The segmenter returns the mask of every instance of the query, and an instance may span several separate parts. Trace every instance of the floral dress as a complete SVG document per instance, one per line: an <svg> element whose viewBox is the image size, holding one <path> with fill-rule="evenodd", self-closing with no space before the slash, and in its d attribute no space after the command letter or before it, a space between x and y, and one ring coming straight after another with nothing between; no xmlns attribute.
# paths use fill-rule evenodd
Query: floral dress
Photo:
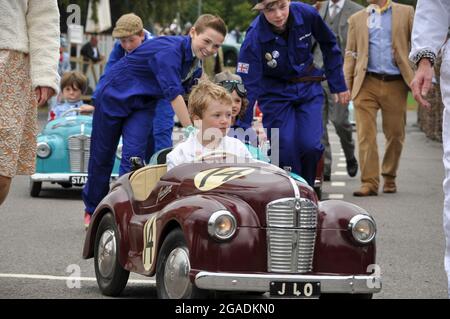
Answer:
<svg viewBox="0 0 450 319"><path fill-rule="evenodd" d="M21 52L10 50L0 50L0 176L13 177L16 175L29 175L34 173L36 153L37 115L37 100L31 84L29 55Z"/></svg>

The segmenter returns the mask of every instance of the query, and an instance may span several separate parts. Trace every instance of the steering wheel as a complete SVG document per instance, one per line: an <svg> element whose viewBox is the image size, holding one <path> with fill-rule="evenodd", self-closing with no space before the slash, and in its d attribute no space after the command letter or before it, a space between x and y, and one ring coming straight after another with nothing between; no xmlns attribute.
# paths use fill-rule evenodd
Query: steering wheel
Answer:
<svg viewBox="0 0 450 319"><path fill-rule="evenodd" d="M80 109L82 108L72 108L74 109L69 109L63 112L60 116L61 117L63 117L68 116L66 115L72 112L74 112L78 115L80 114L82 110Z"/></svg>
<svg viewBox="0 0 450 319"><path fill-rule="evenodd" d="M235 154L219 150L215 150L208 153L200 155L201 156L196 157L195 161L208 162L214 162L222 160L226 160L228 158L233 158L234 162L239 157Z"/></svg>

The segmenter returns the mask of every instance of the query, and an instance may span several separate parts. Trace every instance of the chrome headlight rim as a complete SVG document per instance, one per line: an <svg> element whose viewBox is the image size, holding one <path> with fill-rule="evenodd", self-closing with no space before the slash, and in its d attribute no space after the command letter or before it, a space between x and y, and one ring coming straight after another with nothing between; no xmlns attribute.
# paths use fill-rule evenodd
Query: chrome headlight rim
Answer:
<svg viewBox="0 0 450 319"><path fill-rule="evenodd" d="M348 225L348 229L351 233L352 234L352 238L357 242L361 244L368 244L372 242L375 239L377 231L376 224L374 220L371 216L362 214L359 214L353 217L352 217ZM364 240L357 236L356 226L362 221L365 220L372 224L372 227L373 231L368 238Z"/></svg>
<svg viewBox="0 0 450 319"><path fill-rule="evenodd" d="M46 142L38 142L37 145L36 151L36 155L40 158L44 159L49 157L51 155L52 151L52 149L50 145Z"/></svg>
<svg viewBox="0 0 450 319"><path fill-rule="evenodd" d="M236 231L237 227L237 223L235 217L228 211L224 210L221 210L214 212L210 217L208 221L208 232L210 236L219 240L224 241L228 240L233 237ZM225 235L222 235L217 232L217 221L222 217L228 218L231 223L231 227L229 232Z"/></svg>
<svg viewBox="0 0 450 319"><path fill-rule="evenodd" d="M119 144L116 151L116 156L120 161L122 158L122 154L123 144Z"/></svg>

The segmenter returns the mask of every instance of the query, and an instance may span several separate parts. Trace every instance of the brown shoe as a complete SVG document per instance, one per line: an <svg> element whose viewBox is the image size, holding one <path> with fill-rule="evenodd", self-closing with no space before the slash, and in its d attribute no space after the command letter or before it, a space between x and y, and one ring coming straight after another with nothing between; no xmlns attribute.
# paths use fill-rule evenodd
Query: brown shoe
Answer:
<svg viewBox="0 0 450 319"><path fill-rule="evenodd" d="M360 189L360 190L354 192L353 195L354 196L358 197L373 196L377 196L378 194L377 192L373 190L366 186L362 186Z"/></svg>
<svg viewBox="0 0 450 319"><path fill-rule="evenodd" d="M396 185L394 181L385 181L383 188L383 193L396 193L397 191Z"/></svg>

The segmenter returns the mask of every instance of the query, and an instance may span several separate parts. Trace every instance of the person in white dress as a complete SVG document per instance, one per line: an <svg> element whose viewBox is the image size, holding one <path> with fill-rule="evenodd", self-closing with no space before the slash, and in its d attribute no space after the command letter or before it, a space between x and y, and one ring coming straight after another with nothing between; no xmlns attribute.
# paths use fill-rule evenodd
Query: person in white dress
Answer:
<svg viewBox="0 0 450 319"><path fill-rule="evenodd" d="M225 88L213 83L208 80L201 80L198 85L194 87L189 97L188 106L190 115L196 129L185 141L178 144L167 156L167 170L184 163L190 163L215 153L220 152L234 155L233 163L239 161L244 162L248 162L252 160L252 156L244 144L239 140L235 138L226 136L231 124L232 114L232 100L231 96Z"/></svg>
<svg viewBox="0 0 450 319"><path fill-rule="evenodd" d="M437 55L442 49L442 61L440 82L443 101L445 106L443 117L443 148L444 152L443 161L445 169L445 175L443 184L444 198L443 224L446 241L446 245L444 262L448 280L448 291L450 299L450 54L448 37L448 33L450 25L450 1L446 0L419 0L417 4L412 34L412 49L410 55L410 60L416 64L417 70L411 86L414 97L423 107L429 109L431 104L425 99L432 85L433 71L433 66Z"/></svg>

